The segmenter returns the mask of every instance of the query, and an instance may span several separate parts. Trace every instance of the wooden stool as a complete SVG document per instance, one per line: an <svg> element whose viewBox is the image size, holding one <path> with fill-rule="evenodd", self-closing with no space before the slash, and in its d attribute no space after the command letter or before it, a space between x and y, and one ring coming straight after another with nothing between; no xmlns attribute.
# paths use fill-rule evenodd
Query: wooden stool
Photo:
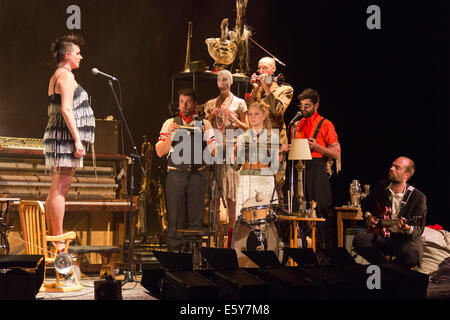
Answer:
<svg viewBox="0 0 450 320"><path fill-rule="evenodd" d="M79 266L82 254L91 253L98 253L101 255L102 263L100 272L99 277L101 278L105 275L111 275L114 279L116 275L115 272L115 262L117 254L120 252L120 248L113 246L69 246L69 253L74 253L78 255L77 261L77 265Z"/></svg>
<svg viewBox="0 0 450 320"><path fill-rule="evenodd" d="M189 245L189 250L192 254L193 264L194 269L203 269L203 260L200 249L204 241L204 237L209 235L207 231L198 230L178 229L177 231Z"/></svg>

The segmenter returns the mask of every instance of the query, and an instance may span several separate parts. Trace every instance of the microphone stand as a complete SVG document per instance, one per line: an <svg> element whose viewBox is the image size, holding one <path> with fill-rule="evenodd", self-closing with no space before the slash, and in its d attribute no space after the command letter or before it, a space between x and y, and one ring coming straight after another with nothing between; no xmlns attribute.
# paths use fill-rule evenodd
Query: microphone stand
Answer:
<svg viewBox="0 0 450 320"><path fill-rule="evenodd" d="M291 160L290 185L290 190L288 206L288 212L292 213L293 207L293 200L294 192L293 188L294 184L293 182L294 172L294 161L296 160ZM291 127L294 123L292 120L291 122L288 126L287 131L287 133L290 133L290 129ZM292 140L296 137L290 137L292 142Z"/></svg>
<svg viewBox="0 0 450 320"><path fill-rule="evenodd" d="M130 181L129 194L130 200L128 220L129 229L128 232L128 240L129 242L127 258L127 270L125 270L125 278L122 283L122 286L129 282L137 282L134 278L132 268L132 248L134 247L133 234L134 232L132 223L133 207L133 200L135 187L134 184L134 164L136 159L138 158L141 169L143 176L146 177L145 171L141 161L141 157L138 152L136 146L134 142L129 128L122 110L122 107L119 101L115 92L113 84L111 79L109 79L108 82L111 89L116 102L116 104L120 112L121 117L126 129L134 151L130 153L131 163L131 170Z"/></svg>
<svg viewBox="0 0 450 320"><path fill-rule="evenodd" d="M211 200L209 206L208 230L208 239L207 244L210 248L210 241L212 234L212 224L214 223L215 227L214 234L216 248L218 243L218 237L217 233L219 227L217 223L217 215L218 211L217 204L217 190L219 191L220 197L222 201L224 208L227 209L226 201L224 200L222 188L219 182L216 171L217 167L214 164L208 165L208 168L212 174L215 180L217 188L214 193L211 183ZM201 128L202 136L204 135L203 124L203 120L197 116L193 116L195 121L201 121ZM214 215L211 214L213 210L212 209L212 205L214 205Z"/></svg>

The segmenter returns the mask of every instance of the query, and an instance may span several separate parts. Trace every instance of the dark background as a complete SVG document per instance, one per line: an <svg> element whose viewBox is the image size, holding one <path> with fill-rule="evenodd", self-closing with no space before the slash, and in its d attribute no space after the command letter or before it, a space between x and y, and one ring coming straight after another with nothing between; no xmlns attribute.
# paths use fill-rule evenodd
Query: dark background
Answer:
<svg viewBox="0 0 450 320"><path fill-rule="evenodd" d="M293 99L285 115L287 123L296 114L297 96L304 88L315 88L321 95L320 114L334 122L342 148L342 172L331 179L335 205L345 204L348 200L348 187L352 179L359 179L361 183L374 185L387 175L390 163L401 154L415 159L417 171L410 182L428 196L428 224L439 224L448 230L450 205L448 155L449 144L448 85L449 76L448 63L450 3L444 0L402 1L319 0L304 1L249 0L245 22L252 30L254 39L288 66L277 66L295 90ZM67 7L74 3L81 7L81 30L76 31L84 36L86 44L82 49L83 61L80 69L74 72L78 81L92 97L92 105L97 118L113 115L118 120L120 116L106 80L91 75L90 70L94 67L120 78L123 97L123 110L138 149L145 134L155 144L162 124L169 116L167 107L171 97L171 74L181 71L184 67L188 21L194 21L190 60L202 60L212 67L204 40L209 37L220 37L220 20L228 17L233 28L236 17L235 1L185 0L95 0L77 1L49 0L0 0L0 136L41 138L47 119L47 85L54 68L49 51L50 43L59 36L70 32L66 29ZM373 3L381 8L381 30L368 30L366 8ZM212 82L199 85L200 104L217 95L216 84ZM250 48L251 70L255 70L258 60L267 54L252 44ZM155 158L155 175L161 174L157 165L164 167L164 161ZM125 134L125 153L131 153L130 141ZM190 86L191 82L176 82L176 89Z"/></svg>

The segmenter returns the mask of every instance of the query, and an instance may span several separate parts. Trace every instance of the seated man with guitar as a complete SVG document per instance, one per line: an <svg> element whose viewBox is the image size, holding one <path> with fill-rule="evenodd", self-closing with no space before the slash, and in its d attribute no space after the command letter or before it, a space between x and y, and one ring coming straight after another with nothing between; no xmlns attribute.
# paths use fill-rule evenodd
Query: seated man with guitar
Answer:
<svg viewBox="0 0 450 320"><path fill-rule="evenodd" d="M361 203L362 210L365 214L367 226L367 233L361 233L354 237L353 244L354 250L369 262L378 265L387 263L386 254L396 258L392 262L408 268L412 268L420 263L423 250L421 243L421 237L424 227L427 210L426 197L422 192L407 183L415 171L414 162L409 158L401 156L392 163L387 180L383 180Z"/></svg>

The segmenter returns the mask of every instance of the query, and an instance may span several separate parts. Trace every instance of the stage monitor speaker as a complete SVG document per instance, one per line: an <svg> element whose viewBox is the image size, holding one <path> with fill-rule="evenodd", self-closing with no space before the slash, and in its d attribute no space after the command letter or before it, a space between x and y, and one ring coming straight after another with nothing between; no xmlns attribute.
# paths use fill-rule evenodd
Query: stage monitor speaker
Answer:
<svg viewBox="0 0 450 320"><path fill-rule="evenodd" d="M94 146L96 154L115 154L119 153L119 130L120 122L116 120L112 120L96 119L95 138Z"/></svg>
<svg viewBox="0 0 450 320"><path fill-rule="evenodd" d="M94 281L94 296L95 300L122 300L122 282L119 280L115 280L110 275L107 279Z"/></svg>
<svg viewBox="0 0 450 320"><path fill-rule="evenodd" d="M193 271L193 262L191 253L179 253L154 250L152 250L153 254L158 260L163 268L172 271Z"/></svg>
<svg viewBox="0 0 450 320"><path fill-rule="evenodd" d="M271 300L289 300L310 299L314 299L316 292L316 287L311 281L301 277L298 273L282 266L277 257L273 251L241 251L246 255L260 267L257 277L269 284L269 294Z"/></svg>
<svg viewBox="0 0 450 320"><path fill-rule="evenodd" d="M327 257L332 265L338 265L352 267L358 264L354 259L346 248L340 247L332 247L334 248L324 249L322 251L323 255Z"/></svg>
<svg viewBox="0 0 450 320"><path fill-rule="evenodd" d="M149 289L152 295L162 300L214 300L218 297L219 289L215 283L193 270L192 254L188 253L178 253L152 250L153 253L164 269L156 270L145 270L142 278L143 286Z"/></svg>
<svg viewBox="0 0 450 320"><path fill-rule="evenodd" d="M142 272L141 285L146 289L147 289L152 296L158 299L161 299L162 284L162 280L164 276L164 270L161 268L143 268Z"/></svg>
<svg viewBox="0 0 450 320"><path fill-rule="evenodd" d="M165 270L162 285L161 300L217 300L220 292L219 287L212 281L195 271L169 271Z"/></svg>
<svg viewBox="0 0 450 320"><path fill-rule="evenodd" d="M5 272L0 272L0 300L34 300L44 280L45 264L45 257L42 255L0 255L0 268Z"/></svg>
<svg viewBox="0 0 450 320"><path fill-rule="evenodd" d="M250 300L267 299L268 285L266 282L259 279L254 275L249 272L239 268L237 254L234 249L210 248L203 247L201 249L203 257L205 258L214 270L210 279L215 282L220 288L220 299L239 300Z"/></svg>
<svg viewBox="0 0 450 320"><path fill-rule="evenodd" d="M211 266L213 268L217 270L235 270L239 268L237 254L234 249L212 248L202 247L201 249L202 255L208 262Z"/></svg>
<svg viewBox="0 0 450 320"><path fill-rule="evenodd" d="M315 253L313 249L311 248L288 248L288 247L283 249L287 255L293 259L299 266L314 266L319 264Z"/></svg>
<svg viewBox="0 0 450 320"><path fill-rule="evenodd" d="M429 282L429 275L419 272L413 270L407 269L394 263L389 263L380 266L382 278L384 275L396 280L396 283L394 288L395 292L395 296L394 299L403 300L421 300L426 299L427 295L427 291Z"/></svg>
<svg viewBox="0 0 450 320"><path fill-rule="evenodd" d="M252 251L254 250L249 251L243 250L242 253L244 254L254 262L261 268L270 267L281 267L281 264L278 259L274 251L269 250L259 251Z"/></svg>

